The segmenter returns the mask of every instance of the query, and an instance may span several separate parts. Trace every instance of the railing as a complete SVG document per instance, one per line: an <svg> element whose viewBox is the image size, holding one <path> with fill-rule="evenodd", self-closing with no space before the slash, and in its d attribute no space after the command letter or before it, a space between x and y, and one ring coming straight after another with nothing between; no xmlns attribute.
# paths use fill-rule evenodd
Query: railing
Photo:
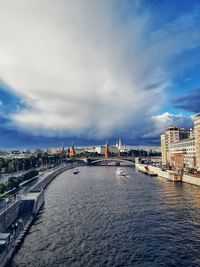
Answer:
<svg viewBox="0 0 200 267"><path fill-rule="evenodd" d="M16 241L19 236L23 230L28 221L32 219L31 214L29 213L24 217L22 222L19 225L19 226L15 232L13 232L10 238L10 242L9 243L5 248L0 254L0 267L1 267L1 263L3 263L10 260L11 256L14 251L16 243Z"/></svg>

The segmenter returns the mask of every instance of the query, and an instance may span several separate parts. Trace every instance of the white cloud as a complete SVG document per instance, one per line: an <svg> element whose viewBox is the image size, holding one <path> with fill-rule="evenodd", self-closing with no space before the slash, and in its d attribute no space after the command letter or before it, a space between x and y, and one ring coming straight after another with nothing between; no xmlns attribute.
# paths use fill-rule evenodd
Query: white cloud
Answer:
<svg viewBox="0 0 200 267"><path fill-rule="evenodd" d="M171 126L188 129L192 127L193 127L193 121L192 117L188 117L183 115L184 114L172 114L167 112L163 113L164 114L153 116L151 117L151 121L153 125L153 130L143 136L145 138L157 138L162 133L169 127Z"/></svg>
<svg viewBox="0 0 200 267"><path fill-rule="evenodd" d="M190 35L190 29L184 28L184 32L176 29L179 24L175 22L176 28L168 27L152 33L148 26L152 15L146 12L137 13L138 2L136 0L134 13L122 21L119 10L114 5L115 1L95 1L33 0L6 1L0 0L1 7L0 14L0 73L2 80L11 86L15 92L25 101L27 108L12 114L11 118L18 127L36 134L41 133L45 135L86 135L97 138L116 134L128 126L130 137L141 120L148 122L148 118L157 112L165 99L165 90L171 82L171 78L165 64L169 57L182 52L195 44L199 45L199 41L194 31ZM149 125L144 125L143 131L149 131ZM168 33L173 31L173 37ZM184 41L186 35L189 41Z"/></svg>

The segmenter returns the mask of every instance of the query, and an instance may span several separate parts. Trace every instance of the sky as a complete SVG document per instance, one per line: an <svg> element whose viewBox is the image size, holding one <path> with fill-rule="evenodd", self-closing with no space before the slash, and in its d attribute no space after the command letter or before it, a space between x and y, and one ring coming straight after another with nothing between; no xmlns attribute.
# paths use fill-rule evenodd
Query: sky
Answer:
<svg viewBox="0 0 200 267"><path fill-rule="evenodd" d="M63 142L68 146L73 142L77 145L85 145L102 144L108 140L111 144L121 137L124 142L131 145L160 145L160 135L166 127L173 125L179 127L189 128L193 126L193 115L200 112L200 2L196 0L169 1L163 0L83 0L0 0L0 149L9 148L28 148L35 147L60 146Z"/></svg>

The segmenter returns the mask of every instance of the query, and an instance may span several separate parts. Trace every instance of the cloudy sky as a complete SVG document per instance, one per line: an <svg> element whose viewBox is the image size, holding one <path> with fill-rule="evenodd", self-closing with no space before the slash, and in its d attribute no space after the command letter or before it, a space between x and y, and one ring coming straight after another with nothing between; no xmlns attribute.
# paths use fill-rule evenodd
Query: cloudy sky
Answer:
<svg viewBox="0 0 200 267"><path fill-rule="evenodd" d="M46 146L59 145L64 141L68 146L73 139L78 145L102 143L107 139L113 141L120 136L129 144L146 144L154 145L159 144L159 134L169 125L192 127L192 115L200 111L200 1L184 0L136 0L132 1L122 0L0 0L0 148Z"/></svg>

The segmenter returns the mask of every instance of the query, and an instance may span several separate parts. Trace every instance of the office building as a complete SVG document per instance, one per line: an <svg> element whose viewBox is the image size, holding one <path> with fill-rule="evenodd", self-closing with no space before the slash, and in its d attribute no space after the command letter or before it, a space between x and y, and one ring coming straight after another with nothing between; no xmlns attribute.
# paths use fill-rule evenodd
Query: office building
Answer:
<svg viewBox="0 0 200 267"><path fill-rule="evenodd" d="M178 142L174 143L171 144L169 148L170 158L170 165L175 168L194 168L196 165L196 157L195 140L194 138L190 138L188 139L184 139Z"/></svg>
<svg viewBox="0 0 200 267"><path fill-rule="evenodd" d="M195 139L196 155L196 166L199 171L200 171L200 113L198 114L194 117L194 133Z"/></svg>
<svg viewBox="0 0 200 267"><path fill-rule="evenodd" d="M188 133L185 129L181 128L173 127L168 127L165 132L161 136L161 147L162 159L162 163L163 165L170 164L170 151L169 153L170 145L176 143L178 143L177 142L186 138L188 138Z"/></svg>

